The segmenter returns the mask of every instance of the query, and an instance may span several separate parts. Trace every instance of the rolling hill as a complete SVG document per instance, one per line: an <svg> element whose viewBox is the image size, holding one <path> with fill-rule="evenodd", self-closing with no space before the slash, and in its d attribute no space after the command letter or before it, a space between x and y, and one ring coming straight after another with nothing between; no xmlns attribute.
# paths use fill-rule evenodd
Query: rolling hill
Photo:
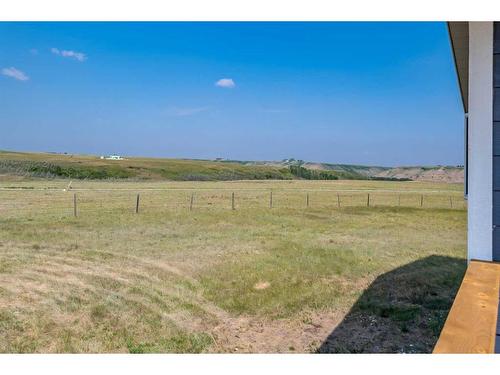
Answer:
<svg viewBox="0 0 500 375"><path fill-rule="evenodd" d="M280 180L301 178L330 180L335 179L348 179L355 180L366 179L404 181L414 180L459 183L463 182L463 167L440 166L424 167L420 166L408 167L386 167L306 162L293 159L287 159L280 161L245 161L218 159L210 160L127 157L122 160L106 160L94 155L79 155L55 153L37 153L0 151L0 176L16 176L34 178L110 179L198 181L258 180L273 179Z"/></svg>

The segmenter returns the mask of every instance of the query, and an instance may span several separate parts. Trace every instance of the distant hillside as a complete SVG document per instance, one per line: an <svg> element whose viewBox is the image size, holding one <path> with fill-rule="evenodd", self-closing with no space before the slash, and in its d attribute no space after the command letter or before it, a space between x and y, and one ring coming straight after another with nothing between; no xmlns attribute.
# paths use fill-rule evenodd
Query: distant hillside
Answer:
<svg viewBox="0 0 500 375"><path fill-rule="evenodd" d="M50 153L32 153L0 151L0 177L9 175L42 178L105 179L171 180L184 181L194 180L201 181L233 180L298 179L334 180L339 179L363 179L407 181L411 180L459 183L463 182L463 168L457 167L385 167L305 162L300 160L290 159L279 161L243 161L219 159L215 160L205 160L126 157L122 160L109 160L90 155L74 155Z"/></svg>
<svg viewBox="0 0 500 375"><path fill-rule="evenodd" d="M386 179L422 181L429 181L453 183L463 183L464 179L464 172L463 167L455 166L432 166L428 167L424 166L400 167L359 166L357 165L339 165L319 163L304 163L305 168L333 170L356 173L373 178Z"/></svg>
<svg viewBox="0 0 500 375"><path fill-rule="evenodd" d="M287 167L253 166L246 166L239 163L221 163L212 161L202 160L166 159L156 158L126 158L122 160L108 160L89 155L74 155L43 153L0 152L0 175L11 175L31 177L54 178L91 179L124 179L171 180L184 181L195 180L202 181L235 180L288 179L295 178Z"/></svg>
<svg viewBox="0 0 500 375"><path fill-rule="evenodd" d="M333 172L341 179L365 179L398 180L429 181L453 183L463 183L464 179L464 169L460 166L419 166L397 167L370 166L326 163L307 162L300 160L290 159L286 159L281 161L261 161L257 162L253 161L229 161L236 162L249 166L255 165L268 166L272 166L278 168L288 167L292 165L299 165L304 168L312 170L327 171Z"/></svg>

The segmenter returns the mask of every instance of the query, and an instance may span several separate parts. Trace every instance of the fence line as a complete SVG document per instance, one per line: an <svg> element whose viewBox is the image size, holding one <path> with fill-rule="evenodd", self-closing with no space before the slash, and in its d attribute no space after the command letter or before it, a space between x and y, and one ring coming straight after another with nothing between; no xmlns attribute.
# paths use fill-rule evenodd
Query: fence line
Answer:
<svg viewBox="0 0 500 375"><path fill-rule="evenodd" d="M365 193L338 191L334 193L322 191L297 190L293 191L275 191L258 189L241 191L237 196L233 190L230 194L226 189L220 190L197 190L196 199L194 190L163 193L142 191L135 195L128 193L93 191L72 191L72 194L55 191L48 193L37 194L28 190L9 192L6 200L0 192L0 218L32 214L49 213L68 215L71 211L75 218L91 212L116 212L121 210L128 211L133 210L136 214L153 211L164 210L185 210L194 211L204 209L240 210L247 209L265 209L268 198L268 208L309 210L310 209L342 209L350 207L365 207L370 209L378 207L409 207L427 209L437 208L458 210L466 208L466 202L461 195L454 193L419 194L395 192L365 192Z"/></svg>

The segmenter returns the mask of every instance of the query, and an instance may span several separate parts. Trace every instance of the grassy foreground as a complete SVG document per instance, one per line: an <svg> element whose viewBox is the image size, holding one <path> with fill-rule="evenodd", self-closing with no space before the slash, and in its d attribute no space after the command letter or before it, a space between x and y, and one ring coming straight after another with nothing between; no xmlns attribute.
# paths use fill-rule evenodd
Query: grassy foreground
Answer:
<svg viewBox="0 0 500 375"><path fill-rule="evenodd" d="M202 182L74 182L72 191L62 191L69 181L20 181L0 182L0 352L293 352L429 352L437 338L465 268L466 212L459 185L370 181ZM78 217L73 217L73 193L77 193ZM141 193L139 214L134 213L136 193ZM231 192L235 192L235 210L231 209ZM195 194L193 209L189 210L191 194ZM273 194L273 209L269 208L270 190ZM310 205L306 208L305 195L310 194ZM371 206L365 203L370 192Z"/></svg>

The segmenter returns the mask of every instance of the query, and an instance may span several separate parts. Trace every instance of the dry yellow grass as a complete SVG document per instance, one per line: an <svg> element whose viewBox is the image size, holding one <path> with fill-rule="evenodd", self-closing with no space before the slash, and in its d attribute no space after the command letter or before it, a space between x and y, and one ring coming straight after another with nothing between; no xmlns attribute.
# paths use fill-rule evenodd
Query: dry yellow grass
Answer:
<svg viewBox="0 0 500 375"><path fill-rule="evenodd" d="M459 185L406 182L345 181L164 182L103 182L73 181L71 191L64 191L69 180L16 180L0 182L0 352L92 352L315 351L353 304L377 277L412 262L435 256L463 260L465 253L465 208ZM428 351L449 305L442 303L434 310L425 306L424 298L417 315L410 315L415 323L401 326L399 309L387 318L403 330L416 330L432 339L422 341L418 351ZM437 292L447 302L453 295L462 270L452 262L440 264L440 273L422 276L438 284L443 277L453 281ZM73 217L73 196L77 193L78 218ZM134 214L137 193L141 195L139 214ZM402 340L395 343L399 350L411 351ZM234 190L236 210L231 210L231 194ZM273 209L268 208L271 189L273 193ZM193 211L188 210L192 193L194 197ZM371 207L366 207L369 192Z"/></svg>

